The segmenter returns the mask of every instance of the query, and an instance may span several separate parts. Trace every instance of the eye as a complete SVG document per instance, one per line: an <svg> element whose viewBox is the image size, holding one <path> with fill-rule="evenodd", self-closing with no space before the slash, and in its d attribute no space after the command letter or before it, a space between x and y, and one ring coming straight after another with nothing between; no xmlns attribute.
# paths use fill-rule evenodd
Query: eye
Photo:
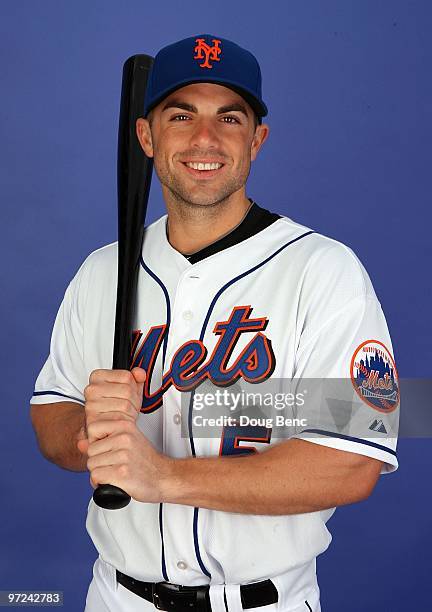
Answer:
<svg viewBox="0 0 432 612"><path fill-rule="evenodd" d="M184 114L179 114L174 116L169 120L172 121L182 121L186 119L190 119L188 118L190 117Z"/></svg>
<svg viewBox="0 0 432 612"><path fill-rule="evenodd" d="M240 124L240 122L238 118L234 116L226 116L222 117L222 119L223 122L232 124L236 123Z"/></svg>

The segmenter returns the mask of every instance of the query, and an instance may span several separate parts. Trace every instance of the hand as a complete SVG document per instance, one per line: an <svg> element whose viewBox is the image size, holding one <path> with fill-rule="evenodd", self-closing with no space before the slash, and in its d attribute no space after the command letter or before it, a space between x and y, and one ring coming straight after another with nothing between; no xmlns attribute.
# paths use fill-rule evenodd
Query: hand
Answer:
<svg viewBox="0 0 432 612"><path fill-rule="evenodd" d="M89 377L89 385L84 389L85 405L85 416L86 420L84 430L80 430L77 439L77 446L82 455L87 453L89 444L98 439L102 438L109 434L104 429L110 421L130 421L135 422L139 414L142 404L143 389L145 378L145 372L140 368L133 368L133 371L123 370L94 370Z"/></svg>
<svg viewBox="0 0 432 612"><path fill-rule="evenodd" d="M107 436L91 443L88 447L88 457L87 466L90 472L90 484L95 488L100 484L109 483L121 488L137 501L152 503L164 501L164 491L170 479L172 465L174 460L157 451L133 421L111 420L102 424L101 431ZM96 434L100 423L95 423L94 429Z"/></svg>
<svg viewBox="0 0 432 612"><path fill-rule="evenodd" d="M95 489L98 484L109 483L118 486L139 501L160 501L162 479L171 460L162 454L158 453L136 425L142 402L145 373L141 368L133 368L132 372L125 370L94 370L90 376L89 385L84 389L87 436L81 431L77 444L79 451L88 456L87 466L90 472L90 482Z"/></svg>

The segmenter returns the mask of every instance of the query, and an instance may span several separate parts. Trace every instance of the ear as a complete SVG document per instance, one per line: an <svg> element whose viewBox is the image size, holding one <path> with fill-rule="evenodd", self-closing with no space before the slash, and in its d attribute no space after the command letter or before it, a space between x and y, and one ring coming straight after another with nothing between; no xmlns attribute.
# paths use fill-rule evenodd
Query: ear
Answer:
<svg viewBox="0 0 432 612"><path fill-rule="evenodd" d="M142 148L147 156L148 157L153 157L153 146L150 125L147 119L142 118L138 118L136 122L136 131L137 137L140 143Z"/></svg>
<svg viewBox="0 0 432 612"><path fill-rule="evenodd" d="M254 161L256 159L258 152L268 137L270 129L268 125L263 123L257 126L255 132L251 145L251 161Z"/></svg>

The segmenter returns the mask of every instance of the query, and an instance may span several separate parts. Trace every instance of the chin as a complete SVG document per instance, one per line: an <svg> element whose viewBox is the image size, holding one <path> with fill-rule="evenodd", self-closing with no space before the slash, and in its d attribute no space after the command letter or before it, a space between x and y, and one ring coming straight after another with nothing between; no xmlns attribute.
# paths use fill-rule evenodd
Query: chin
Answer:
<svg viewBox="0 0 432 612"><path fill-rule="evenodd" d="M209 208L213 206L217 206L221 204L226 198L220 199L221 198L200 197L199 196L192 198L190 195L186 198L182 198L183 202L187 205L192 207L196 207Z"/></svg>
<svg viewBox="0 0 432 612"><path fill-rule="evenodd" d="M181 186L175 184L168 186L175 199L180 203L184 203L185 205L201 207L207 207L216 206L222 203L230 197L234 193L231 191L228 192L225 190L219 192L214 190L202 188L192 190L183 185L179 188Z"/></svg>
<svg viewBox="0 0 432 612"><path fill-rule="evenodd" d="M211 194L205 193L199 193L192 195L190 193L186 196L185 200L192 205L206 207L217 206L221 205L227 201L233 195L233 191L228 193L224 192L222 193L216 193Z"/></svg>

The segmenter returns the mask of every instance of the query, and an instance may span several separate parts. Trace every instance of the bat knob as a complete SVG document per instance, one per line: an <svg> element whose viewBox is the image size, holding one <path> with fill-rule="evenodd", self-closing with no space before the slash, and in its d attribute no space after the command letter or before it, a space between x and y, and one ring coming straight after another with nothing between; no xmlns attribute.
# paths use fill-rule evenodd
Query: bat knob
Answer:
<svg viewBox="0 0 432 612"><path fill-rule="evenodd" d="M130 502L131 498L127 493L120 488L109 484L98 485L93 494L93 500L99 507L112 510L116 509L120 509L127 506Z"/></svg>

